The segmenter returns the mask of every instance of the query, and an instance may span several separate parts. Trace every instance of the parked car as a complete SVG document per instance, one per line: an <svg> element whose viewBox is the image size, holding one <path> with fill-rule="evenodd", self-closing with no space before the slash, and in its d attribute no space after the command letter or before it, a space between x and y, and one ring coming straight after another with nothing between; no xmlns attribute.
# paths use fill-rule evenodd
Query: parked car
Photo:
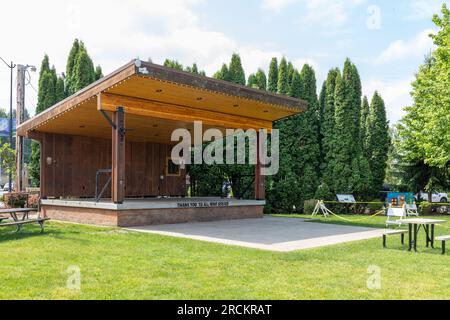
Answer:
<svg viewBox="0 0 450 320"><path fill-rule="evenodd" d="M3 191L9 191L9 183L6 183L3 188ZM14 183L12 183L11 191L12 190L14 190Z"/></svg>
<svg viewBox="0 0 450 320"><path fill-rule="evenodd" d="M432 203L447 203L449 198L447 193L443 193L433 192L432 195ZM415 197L416 201L420 200L421 201L429 201L429 197L428 193L424 192L420 192L420 193L415 195Z"/></svg>

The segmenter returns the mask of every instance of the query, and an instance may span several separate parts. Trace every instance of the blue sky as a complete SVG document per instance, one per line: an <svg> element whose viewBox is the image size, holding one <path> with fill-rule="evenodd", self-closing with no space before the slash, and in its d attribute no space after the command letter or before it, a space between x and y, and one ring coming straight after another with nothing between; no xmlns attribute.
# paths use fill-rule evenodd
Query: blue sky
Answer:
<svg viewBox="0 0 450 320"><path fill-rule="evenodd" d="M394 123L402 117L402 107L411 103L409 95L414 74L424 57L433 47L428 35L434 28L431 18L439 9L443 1L450 5L450 0L398 0L394 1L344 0L230 0L226 1L188 0L141 1L137 0L59 1L47 0L35 1L18 0L5 3L0 15L1 44L0 57L20 63L39 65L46 52L59 72L64 72L66 58L73 40L76 36L84 41L95 63L101 65L107 74L134 58L149 59L161 64L165 57L174 58L185 64L196 62L210 75L218 69L222 62L228 61L232 52L240 52L247 75L260 67L267 70L271 56L285 56L299 68L306 62L311 64L316 70L319 88L331 67L341 67L347 56L359 67L365 94L372 95L374 90L379 90L386 101L389 119ZM8 69L0 64L0 107L9 106ZM28 110L33 114L36 102L37 74L32 74L31 86L27 87L26 101ZM19 12L23 18L23 24L17 27L17 15L8 12Z"/></svg>

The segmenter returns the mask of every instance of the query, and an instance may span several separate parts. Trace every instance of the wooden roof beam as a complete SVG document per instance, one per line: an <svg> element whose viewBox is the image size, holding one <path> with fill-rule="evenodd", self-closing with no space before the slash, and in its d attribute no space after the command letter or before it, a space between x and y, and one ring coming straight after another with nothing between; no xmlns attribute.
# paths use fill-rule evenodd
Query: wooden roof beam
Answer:
<svg viewBox="0 0 450 320"><path fill-rule="evenodd" d="M112 112L116 110L118 106L124 107L125 113L155 118L179 121L190 123L201 120L203 124L221 128L240 129L246 130L251 129L259 130L260 129L266 129L270 132L272 128L272 122L264 120L256 119L210 111L198 109L190 107L165 103L132 97L118 95L107 93L102 93L98 95L98 101L97 106L98 110L108 111Z"/></svg>

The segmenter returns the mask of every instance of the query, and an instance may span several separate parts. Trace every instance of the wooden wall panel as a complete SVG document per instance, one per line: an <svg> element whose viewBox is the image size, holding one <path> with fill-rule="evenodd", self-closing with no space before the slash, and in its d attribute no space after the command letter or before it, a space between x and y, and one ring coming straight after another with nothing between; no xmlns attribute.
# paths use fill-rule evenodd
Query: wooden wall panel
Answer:
<svg viewBox="0 0 450 320"><path fill-rule="evenodd" d="M46 133L43 138L42 145L42 168L41 176L43 197L68 198L93 198L95 194L95 178L97 170L111 168L112 163L111 148L111 140L80 136L62 135ZM167 177L161 182L159 176L165 173L166 157L170 156L171 146L149 142L145 143L126 142L126 187L125 191L127 197L148 197L161 195L168 196L182 196L185 179L184 171L180 177ZM109 175L101 175L99 186L100 190L108 179ZM111 197L110 187L108 188L105 197ZM48 156L52 159L52 164L47 163Z"/></svg>

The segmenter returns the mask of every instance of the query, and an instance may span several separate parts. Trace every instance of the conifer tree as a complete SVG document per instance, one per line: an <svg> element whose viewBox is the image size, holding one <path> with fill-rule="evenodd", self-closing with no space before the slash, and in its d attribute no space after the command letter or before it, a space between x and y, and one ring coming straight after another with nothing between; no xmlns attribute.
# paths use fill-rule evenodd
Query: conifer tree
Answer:
<svg viewBox="0 0 450 320"><path fill-rule="evenodd" d="M99 79L103 78L103 74L101 66L98 65L95 69L95 80L99 80Z"/></svg>
<svg viewBox="0 0 450 320"><path fill-rule="evenodd" d="M360 127L360 143L362 147L364 155L369 158L368 149L368 130L370 130L369 115L370 109L369 102L367 96L364 96L363 99L361 108Z"/></svg>
<svg viewBox="0 0 450 320"><path fill-rule="evenodd" d="M250 74L248 79L247 82L247 86L253 88L258 88L257 84L257 80L256 75L252 73L253 74Z"/></svg>
<svg viewBox="0 0 450 320"><path fill-rule="evenodd" d="M278 94L287 95L289 90L288 85L288 75L287 62L284 56L280 62L280 63L278 71L278 81L277 92Z"/></svg>
<svg viewBox="0 0 450 320"><path fill-rule="evenodd" d="M287 93L288 95L290 91L291 93L291 88L290 88L292 83L293 77L295 70L294 66L293 66L292 62L288 62L287 67L287 83L288 90L287 88Z"/></svg>
<svg viewBox="0 0 450 320"><path fill-rule="evenodd" d="M314 196L320 181L320 155L319 138L318 115L319 103L317 95L316 80L314 69L310 65L305 64L302 69L300 74L301 82L299 98L308 103L308 109L304 112L296 116L298 120L296 127L298 128L296 135L300 140L297 158L297 173L301 183L301 201L312 199Z"/></svg>
<svg viewBox="0 0 450 320"><path fill-rule="evenodd" d="M229 71L229 81L238 84L244 85L246 84L245 73L243 69L240 56L236 53L233 53L230 64L228 69Z"/></svg>
<svg viewBox="0 0 450 320"><path fill-rule="evenodd" d="M183 70L183 65L178 62L179 61L174 60L166 59L163 64L163 66L171 68L178 70Z"/></svg>
<svg viewBox="0 0 450 320"><path fill-rule="evenodd" d="M268 77L268 88L267 86L268 91L276 93L278 89L278 61L276 57L272 58L270 65Z"/></svg>
<svg viewBox="0 0 450 320"><path fill-rule="evenodd" d="M386 113L385 104L378 92L375 92L371 103L369 117L369 125L370 125L367 136L368 142L368 152L370 169L372 174L372 180L373 188L377 191L382 190L383 183L386 175L387 161L390 145L389 128Z"/></svg>
<svg viewBox="0 0 450 320"><path fill-rule="evenodd" d="M261 90L267 91L267 78L265 73L262 69L258 69L257 73L256 74L256 81L257 87Z"/></svg>
<svg viewBox="0 0 450 320"><path fill-rule="evenodd" d="M339 69L336 68L329 71L325 86L325 97L324 101L322 121L320 124L320 133L322 137L322 144L321 142L323 157L321 168L321 173L322 179L326 184L329 189L335 188L332 184L332 176L333 174L332 163L334 156L335 118L335 92L337 78L340 73Z"/></svg>
<svg viewBox="0 0 450 320"><path fill-rule="evenodd" d="M290 90L288 95L292 97L299 98L300 98L301 94L302 86L301 81L301 77L299 72L297 71L299 70L294 70L294 71L291 84L290 86Z"/></svg>
<svg viewBox="0 0 450 320"><path fill-rule="evenodd" d="M214 74L213 77L220 80L229 81L230 79L229 73L228 66L224 63L219 71Z"/></svg>

